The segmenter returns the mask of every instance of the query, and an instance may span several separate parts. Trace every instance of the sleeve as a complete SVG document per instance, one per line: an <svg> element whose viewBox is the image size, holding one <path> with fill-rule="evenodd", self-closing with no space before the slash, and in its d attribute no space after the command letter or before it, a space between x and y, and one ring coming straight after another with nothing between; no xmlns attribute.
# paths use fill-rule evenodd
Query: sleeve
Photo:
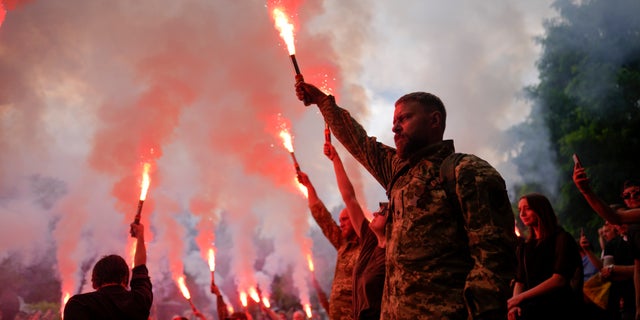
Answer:
<svg viewBox="0 0 640 320"><path fill-rule="evenodd" d="M219 320L225 320L228 316L228 312L226 304L222 295L218 295L217 298L217 311Z"/></svg>
<svg viewBox="0 0 640 320"><path fill-rule="evenodd" d="M516 246L515 225L515 220L507 194L505 182L496 170L485 161L472 155L466 155L460 162L456 169L457 173L456 193L458 194L464 227L467 235L470 254L474 262L473 267L467 277L464 290L464 294L468 309L473 318L491 319L500 314L504 315L507 311L507 299L511 296L510 287L510 281L514 279L517 261L515 250Z"/></svg>
<svg viewBox="0 0 640 320"><path fill-rule="evenodd" d="M313 217L322 231L325 236L334 247L338 250L342 242L341 229L332 217L330 213L322 203L318 203L311 206L310 209Z"/></svg>
<svg viewBox="0 0 640 320"><path fill-rule="evenodd" d="M398 162L395 149L378 142L375 137L369 137L363 127L351 116L349 112L336 105L335 100L333 96L329 96L317 105L334 135L356 160L362 164L383 187L387 189L392 177L393 172L394 162Z"/></svg>
<svg viewBox="0 0 640 320"><path fill-rule="evenodd" d="M150 279L148 275L148 270L146 265L140 265L132 268L132 278L130 284L132 292L137 303L141 308L143 310L149 311L151 307L153 300L152 285Z"/></svg>

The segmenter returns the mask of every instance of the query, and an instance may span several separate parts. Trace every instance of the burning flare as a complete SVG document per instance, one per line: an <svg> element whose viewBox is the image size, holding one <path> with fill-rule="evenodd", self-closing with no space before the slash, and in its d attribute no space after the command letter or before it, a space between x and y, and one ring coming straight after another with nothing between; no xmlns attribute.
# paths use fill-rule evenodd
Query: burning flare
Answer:
<svg viewBox="0 0 640 320"><path fill-rule="evenodd" d="M272 16L274 19L276 28L280 33L281 38L283 39L287 47L288 51L290 55L295 55L294 37L293 33L294 27L292 23L290 23L288 18L282 9L278 8L274 8L272 12Z"/></svg>
<svg viewBox="0 0 640 320"><path fill-rule="evenodd" d="M254 287L250 287L249 290L249 295L256 303L260 303L260 297L257 291Z"/></svg>
<svg viewBox="0 0 640 320"><path fill-rule="evenodd" d="M240 299L242 306L246 308L247 306L248 301L247 300L247 293L243 291L241 292L240 293Z"/></svg>
<svg viewBox="0 0 640 320"><path fill-rule="evenodd" d="M314 266L311 254L309 254L308 253L307 258L309 269L312 273L314 270Z"/></svg>
<svg viewBox="0 0 640 320"><path fill-rule="evenodd" d="M307 316L307 318L312 318L312 315L311 308L310 304L306 303L304 305L304 309Z"/></svg>
<svg viewBox="0 0 640 320"><path fill-rule="evenodd" d="M263 297L262 300L263 304L266 308L270 308L270 303L268 298L267 297Z"/></svg>
<svg viewBox="0 0 640 320"><path fill-rule="evenodd" d="M72 295L68 292L66 292L63 294L61 307L60 312L60 313L62 317L64 313L64 309L66 305L66 304L70 298L71 296ZM0 4L1 6L1 2Z"/></svg>
<svg viewBox="0 0 640 320"><path fill-rule="evenodd" d="M141 185L141 191L139 200L141 201L145 201L149 187L150 183L149 171L150 171L151 164L149 163L144 163L143 168L142 178Z"/></svg>
<svg viewBox="0 0 640 320"><path fill-rule="evenodd" d="M189 291L185 283L185 277L183 276L179 276L177 280L178 285L181 292L184 297L188 300L192 299L191 298Z"/></svg>
<svg viewBox="0 0 640 320"><path fill-rule="evenodd" d="M208 252L208 262L211 273L215 271L215 253L213 248L210 248Z"/></svg>
<svg viewBox="0 0 640 320"><path fill-rule="evenodd" d="M279 135L282 139L283 143L283 146L291 153L295 152L294 151L293 145L292 141L293 139L291 135L286 128L284 128L280 131Z"/></svg>

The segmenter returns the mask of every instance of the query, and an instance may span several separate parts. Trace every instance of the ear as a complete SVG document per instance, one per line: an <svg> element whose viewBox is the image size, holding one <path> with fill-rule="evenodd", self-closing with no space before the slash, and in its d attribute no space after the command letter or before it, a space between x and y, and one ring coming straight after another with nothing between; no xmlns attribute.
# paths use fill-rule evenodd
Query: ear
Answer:
<svg viewBox="0 0 640 320"><path fill-rule="evenodd" d="M429 121L430 126L434 128L442 128L443 126L443 120L442 113L438 111L435 111L431 113Z"/></svg>

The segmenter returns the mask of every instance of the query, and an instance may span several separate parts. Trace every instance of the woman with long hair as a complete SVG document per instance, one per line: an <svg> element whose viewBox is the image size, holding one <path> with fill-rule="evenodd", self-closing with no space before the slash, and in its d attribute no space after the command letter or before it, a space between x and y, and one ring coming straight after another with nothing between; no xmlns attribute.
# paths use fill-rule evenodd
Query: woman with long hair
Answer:
<svg viewBox="0 0 640 320"><path fill-rule="evenodd" d="M582 266L579 248L575 239L558 224L556 215L548 199L543 195L536 193L531 193L521 197L518 204L519 214L521 221L530 230L527 239L518 247L518 265L513 293L513 297L508 300L508 320L525 319L568 319L575 318L580 311L579 306L582 290ZM573 279L577 279L577 283L572 283Z"/></svg>

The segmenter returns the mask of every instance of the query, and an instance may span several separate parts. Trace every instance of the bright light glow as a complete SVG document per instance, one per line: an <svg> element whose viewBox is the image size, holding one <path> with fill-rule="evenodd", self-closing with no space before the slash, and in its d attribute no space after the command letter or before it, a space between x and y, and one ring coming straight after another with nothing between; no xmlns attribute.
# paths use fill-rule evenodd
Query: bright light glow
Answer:
<svg viewBox="0 0 640 320"><path fill-rule="evenodd" d="M208 252L208 262L211 273L215 271L215 253L213 248L210 248Z"/></svg>
<svg viewBox="0 0 640 320"><path fill-rule="evenodd" d="M182 294L187 300L191 299L191 297L188 289L185 283L185 278L184 276L180 276L177 280L179 288Z"/></svg>
<svg viewBox="0 0 640 320"><path fill-rule="evenodd" d="M309 254L308 253L307 258L309 269L312 273L314 270L314 266L311 254Z"/></svg>
<svg viewBox="0 0 640 320"><path fill-rule="evenodd" d="M293 139L291 135L286 128L284 128L280 131L279 136L282 138L283 142L283 146L290 152L294 152L293 145L292 139L293 141Z"/></svg>
<svg viewBox="0 0 640 320"><path fill-rule="evenodd" d="M514 227L516 236L519 237L521 236L520 232L517 226Z"/></svg>
<svg viewBox="0 0 640 320"><path fill-rule="evenodd" d="M141 186L140 201L144 201L146 198L150 183L149 171L150 171L151 164L149 163L144 163L142 177Z"/></svg>
<svg viewBox="0 0 640 320"><path fill-rule="evenodd" d="M243 307L247 307L247 302L248 304L247 297L247 293L243 291L241 292L240 293L240 300Z"/></svg>
<svg viewBox="0 0 640 320"><path fill-rule="evenodd" d="M312 314L310 304L306 303L305 305L304 303L304 309L307 316L307 318L312 318Z"/></svg>
<svg viewBox="0 0 640 320"><path fill-rule="evenodd" d="M294 37L293 33L294 27L292 23L290 23L288 18L282 9L276 8L272 11L272 15L275 21L275 27L280 33L281 38L283 39L287 47L288 51L290 55L295 55Z"/></svg>
<svg viewBox="0 0 640 320"><path fill-rule="evenodd" d="M263 297L262 300L263 303L266 308L270 308L270 303L268 298L267 297Z"/></svg>
<svg viewBox="0 0 640 320"><path fill-rule="evenodd" d="M60 311L61 317L62 317L64 313L64 309L66 304L70 298L71 296L72 295L68 292L65 292L63 295L62 299L62 303Z"/></svg>
<svg viewBox="0 0 640 320"><path fill-rule="evenodd" d="M227 305L228 313L231 314L233 314L234 313L234 309L232 305L228 304Z"/></svg>
<svg viewBox="0 0 640 320"><path fill-rule="evenodd" d="M254 287L250 287L249 290L249 295L256 303L260 303L260 297L257 291Z"/></svg>
<svg viewBox="0 0 640 320"><path fill-rule="evenodd" d="M298 188L305 197L306 198L308 198L308 190L306 186L302 184L298 181L297 177L294 177L295 181L296 184Z"/></svg>

